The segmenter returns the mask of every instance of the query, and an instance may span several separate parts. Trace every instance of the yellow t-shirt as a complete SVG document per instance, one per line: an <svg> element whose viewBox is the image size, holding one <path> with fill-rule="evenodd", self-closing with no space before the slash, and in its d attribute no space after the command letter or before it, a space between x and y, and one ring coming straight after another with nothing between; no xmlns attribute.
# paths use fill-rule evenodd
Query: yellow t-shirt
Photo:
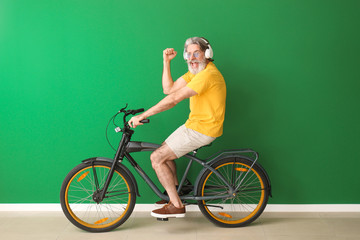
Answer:
<svg viewBox="0 0 360 240"><path fill-rule="evenodd" d="M187 86L198 93L190 98L190 112L189 117L185 124L186 127L194 130L211 137L218 137L222 135L223 131L223 125L225 114L226 91L226 87L224 79L222 75L213 63L210 61L204 70L195 75L189 72L188 72L181 77L187 82Z"/></svg>

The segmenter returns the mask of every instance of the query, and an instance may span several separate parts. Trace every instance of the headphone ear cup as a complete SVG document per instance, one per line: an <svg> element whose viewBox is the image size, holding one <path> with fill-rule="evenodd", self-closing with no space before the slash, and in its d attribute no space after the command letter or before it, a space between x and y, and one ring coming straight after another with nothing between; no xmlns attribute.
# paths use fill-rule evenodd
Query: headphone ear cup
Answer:
<svg viewBox="0 0 360 240"><path fill-rule="evenodd" d="M188 60L187 57L187 55L185 50L184 48L183 55L184 60Z"/></svg>
<svg viewBox="0 0 360 240"><path fill-rule="evenodd" d="M210 58L210 53L209 49L206 49L205 54L205 58L208 59Z"/></svg>
<svg viewBox="0 0 360 240"><path fill-rule="evenodd" d="M206 59L210 59L213 58L213 51L210 45L208 45L208 47L205 52L205 55Z"/></svg>

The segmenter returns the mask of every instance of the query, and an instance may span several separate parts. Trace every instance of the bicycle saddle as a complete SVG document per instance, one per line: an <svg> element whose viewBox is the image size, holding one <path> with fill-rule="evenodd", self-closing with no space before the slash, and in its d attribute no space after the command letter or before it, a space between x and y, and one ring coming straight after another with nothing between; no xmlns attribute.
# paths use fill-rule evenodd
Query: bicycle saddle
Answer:
<svg viewBox="0 0 360 240"><path fill-rule="evenodd" d="M202 148L207 147L209 147L213 144L211 143L207 145L205 145L192 151L195 152L195 153Z"/></svg>

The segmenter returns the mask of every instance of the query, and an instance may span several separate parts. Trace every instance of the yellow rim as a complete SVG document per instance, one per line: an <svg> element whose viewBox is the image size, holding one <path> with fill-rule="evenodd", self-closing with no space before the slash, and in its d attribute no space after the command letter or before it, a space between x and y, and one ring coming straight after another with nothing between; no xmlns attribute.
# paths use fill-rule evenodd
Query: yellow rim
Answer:
<svg viewBox="0 0 360 240"><path fill-rule="evenodd" d="M68 211L73 218L75 220L82 225L91 228L105 228L113 225L117 222L121 220L124 215L125 215L129 208L131 199L131 195L128 183L127 182L124 178L119 172L115 170L114 174L117 173L124 181L129 192L128 202L127 203L126 208L121 216L120 216L113 221L109 223L102 225L98 225L108 220L108 218L106 218L100 219L92 224L85 222L76 216L71 209L69 205L68 198L68 194L69 188L74 179L81 173L93 167L89 166L88 168L82 169L73 176L69 182L66 188L65 195L65 199L66 207ZM85 172L79 177L80 181L90 172ZM95 167L101 167L109 169L111 168L106 166L100 165L95 165Z"/></svg>
<svg viewBox="0 0 360 240"><path fill-rule="evenodd" d="M247 216L244 218L237 220L232 220L234 221L222 219L216 216L205 206L204 207L209 214L215 219L220 222L228 224L236 224L244 222L248 220L254 216L258 211L262 204L263 203L265 194L264 195L264 190L261 191L261 196L256 208ZM264 189L264 184L261 178L257 172L252 168L251 171L254 172L259 180L262 189ZM211 175L214 173L212 171L206 178L202 187L202 195L204 195L204 191L206 183ZM244 166L239 168L235 168L237 171L237 169L241 169L241 171L245 171L242 169L245 169L243 167L245 167L248 169L251 167L243 163L236 163L237 164ZM231 218L229 219L234 218L229 214L222 212L217 213L221 216ZM224 166L231 164L233 164L232 162L228 162L221 165L216 168L216 170ZM203 199L203 204L206 205L206 203Z"/></svg>

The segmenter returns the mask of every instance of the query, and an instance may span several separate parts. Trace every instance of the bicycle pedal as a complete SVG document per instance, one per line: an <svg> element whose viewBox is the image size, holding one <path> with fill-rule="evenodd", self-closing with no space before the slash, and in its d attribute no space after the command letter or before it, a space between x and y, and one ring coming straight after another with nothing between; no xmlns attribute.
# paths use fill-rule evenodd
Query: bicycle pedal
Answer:
<svg viewBox="0 0 360 240"><path fill-rule="evenodd" d="M170 219L166 218L157 218L158 221L168 221Z"/></svg>

